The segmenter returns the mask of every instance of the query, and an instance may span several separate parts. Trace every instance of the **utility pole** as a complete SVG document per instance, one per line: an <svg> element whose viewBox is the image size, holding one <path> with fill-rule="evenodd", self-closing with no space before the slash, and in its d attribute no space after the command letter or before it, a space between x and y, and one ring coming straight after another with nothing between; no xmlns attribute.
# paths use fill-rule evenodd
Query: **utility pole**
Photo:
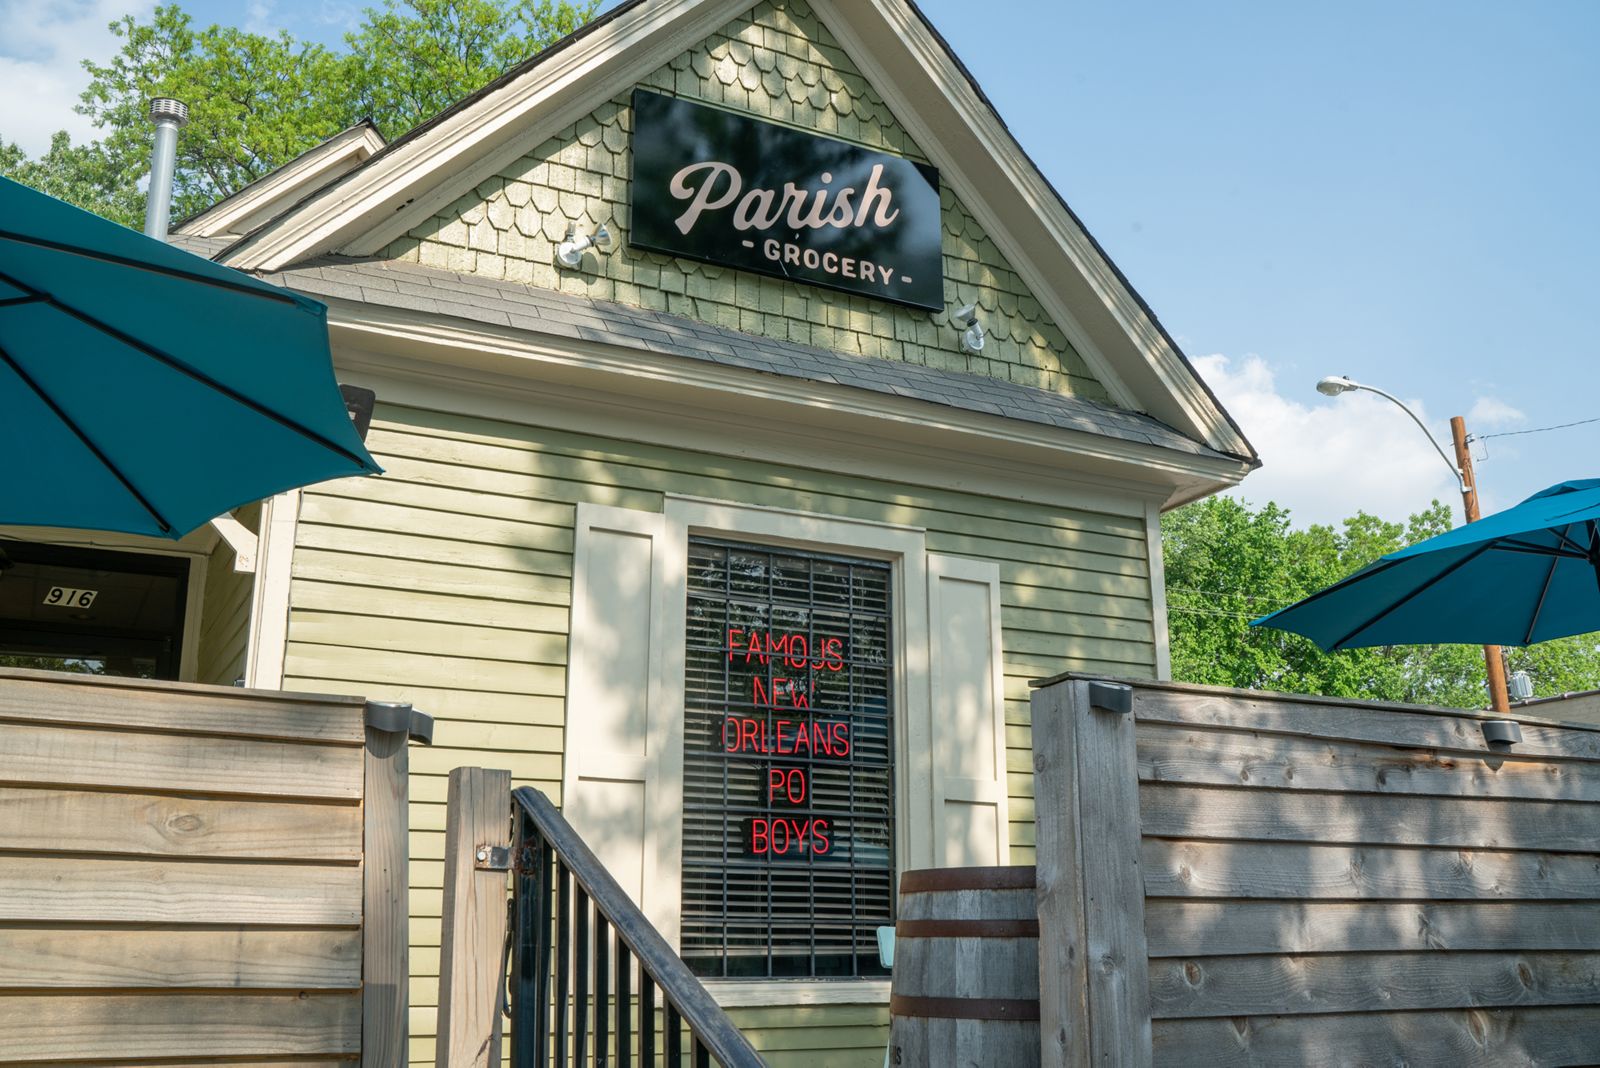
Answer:
<svg viewBox="0 0 1600 1068"><path fill-rule="evenodd" d="M1462 478L1462 492L1466 521L1471 524L1481 517L1474 471L1463 416L1454 416L1450 420L1457 466ZM1484 645L1484 652L1487 678L1492 710L1499 712L1509 712L1509 698L1501 647L1493 645Z"/></svg>

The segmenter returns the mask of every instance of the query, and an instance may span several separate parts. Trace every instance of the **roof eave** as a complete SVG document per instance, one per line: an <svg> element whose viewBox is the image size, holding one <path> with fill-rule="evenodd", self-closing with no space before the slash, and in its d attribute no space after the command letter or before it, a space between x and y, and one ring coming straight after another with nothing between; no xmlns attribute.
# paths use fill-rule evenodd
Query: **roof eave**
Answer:
<svg viewBox="0 0 1600 1068"><path fill-rule="evenodd" d="M385 143L381 133L370 119L363 119L209 207L181 221L171 229L173 233L187 236L212 237L234 233L233 227L251 228L288 211L301 199L358 168L365 161L383 149ZM256 215L262 216L260 221L250 221Z"/></svg>
<svg viewBox="0 0 1600 1068"><path fill-rule="evenodd" d="M962 452L997 463L1026 462L1042 468L1052 466L1066 479L1091 481L1110 488L1122 483L1163 509L1235 486L1251 469L1244 460L1218 453L1196 454L1086 431L1064 429L841 384L794 378L741 367L705 363L655 351L627 337L573 339L523 327L505 327L368 303L363 300L312 292L329 305L329 322L339 350L388 351L436 368L442 376L483 385L497 378L538 382L540 387L594 388L639 393L659 408L688 403L750 415L763 411L788 412L817 431L852 432L868 426L876 436L949 448L958 441Z"/></svg>

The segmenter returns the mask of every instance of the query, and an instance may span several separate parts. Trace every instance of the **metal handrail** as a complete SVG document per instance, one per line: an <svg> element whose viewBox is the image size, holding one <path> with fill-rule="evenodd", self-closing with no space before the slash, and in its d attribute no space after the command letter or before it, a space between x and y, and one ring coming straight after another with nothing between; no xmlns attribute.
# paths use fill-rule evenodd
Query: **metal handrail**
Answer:
<svg viewBox="0 0 1600 1068"><path fill-rule="evenodd" d="M574 949L578 1004L586 1003L589 980L586 951L589 901L596 913L595 991L595 1039L599 1051L605 1049L608 956L603 949L601 923L615 930L617 942L615 986L619 1044L617 1064L629 1065L632 1053L622 1050L629 1012L629 954L638 961L640 972L640 1060L650 1066L654 1053L654 990L661 991L666 1022L666 1065L678 1065L679 1020L689 1028L694 1065L707 1064L712 1057L725 1068L765 1068L766 1062L547 797L538 789L523 787L513 791L512 811L516 830L517 875L514 881L514 931L512 1061L514 1068L565 1064L565 1042L559 1039L553 1059L546 1059L552 1037L550 1029L551 931L554 908L568 909L568 875L576 885L578 937L574 940L558 915L555 1005L564 1013L569 991L564 970L566 952ZM579 1008L573 1040L586 1042L585 1010ZM559 880L561 902L554 901Z"/></svg>

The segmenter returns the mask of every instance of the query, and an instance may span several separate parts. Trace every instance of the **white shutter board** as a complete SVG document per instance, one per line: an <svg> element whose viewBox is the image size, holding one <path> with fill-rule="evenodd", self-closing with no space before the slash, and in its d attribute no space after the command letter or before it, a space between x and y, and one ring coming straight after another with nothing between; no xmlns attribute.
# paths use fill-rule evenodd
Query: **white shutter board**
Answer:
<svg viewBox="0 0 1600 1068"><path fill-rule="evenodd" d="M659 514L579 503L575 536L563 786L563 814L671 944L677 944L681 866L684 529Z"/></svg>
<svg viewBox="0 0 1600 1068"><path fill-rule="evenodd" d="M1001 640L1000 575L994 562L931 554L927 558L931 701L931 749L934 802L934 862L936 866L986 866L1009 864L1009 836Z"/></svg>

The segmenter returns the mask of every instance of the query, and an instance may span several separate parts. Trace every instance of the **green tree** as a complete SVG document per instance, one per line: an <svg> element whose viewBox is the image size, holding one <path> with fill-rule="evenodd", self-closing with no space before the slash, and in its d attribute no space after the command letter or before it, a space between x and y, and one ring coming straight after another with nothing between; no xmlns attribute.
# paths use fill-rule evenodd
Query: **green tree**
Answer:
<svg viewBox="0 0 1600 1068"><path fill-rule="evenodd" d="M1216 497L1182 508L1165 517L1163 533L1173 677L1183 681L1248 688L1463 707L1485 707L1486 689L1481 647L1457 645L1379 647L1326 654L1302 636L1248 625L1249 621L1319 590L1388 553L1451 528L1451 510L1438 501L1400 525L1363 512L1334 527L1321 524L1295 530L1288 511L1270 503L1256 510L1229 497ZM1600 687L1600 646L1595 635L1585 635L1507 651L1508 669L1529 671L1541 695Z"/></svg>
<svg viewBox="0 0 1600 1068"><path fill-rule="evenodd" d="M178 138L173 218L194 214L290 160L327 137L367 117L389 136L400 134L494 79L507 67L533 55L592 17L599 0L386 0L382 9L366 9L363 22L338 51L285 34L264 35L216 25L199 30L177 3L160 5L146 22L128 15L110 26L123 43L118 54L104 64L84 62L92 79L77 108L102 131L98 141L75 146L61 133L44 156L33 160L0 134L0 173L123 223L136 226L143 215L141 185L147 172L152 130L146 116L151 97L171 96L188 104L191 118Z"/></svg>
<svg viewBox="0 0 1600 1068"><path fill-rule="evenodd" d="M365 23L346 39L350 50L344 70L354 109L375 119L384 130L404 131L433 117L463 96L490 82L507 68L529 58L581 26L596 11L597 0L578 5L550 0L409 0L402 6L390 0L382 11L367 9Z"/></svg>
<svg viewBox="0 0 1600 1068"><path fill-rule="evenodd" d="M98 145L129 186L147 172L152 128L146 117L150 98L165 96L182 100L190 109L189 122L179 134L173 201L174 219L193 214L272 170L348 124L349 112L335 93L344 71L340 59L318 44L298 44L286 34L267 36L216 25L196 32L188 15L176 5L163 5L144 23L129 14L111 26L124 45L108 64L84 63L92 78L77 110L88 115L104 133Z"/></svg>
<svg viewBox="0 0 1600 1068"><path fill-rule="evenodd" d="M142 217L142 199L136 187L124 181L122 175L99 143L73 145L66 131L60 131L53 135L49 150L37 159L31 159L17 146L0 140L0 173L50 195L106 217L124 221Z"/></svg>

